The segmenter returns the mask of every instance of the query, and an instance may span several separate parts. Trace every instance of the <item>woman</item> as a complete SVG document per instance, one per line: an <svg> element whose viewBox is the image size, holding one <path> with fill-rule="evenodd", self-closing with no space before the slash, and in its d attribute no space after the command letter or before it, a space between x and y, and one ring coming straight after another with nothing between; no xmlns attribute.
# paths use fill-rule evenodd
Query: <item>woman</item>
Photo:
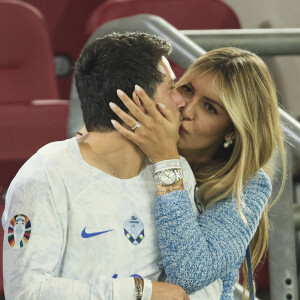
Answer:
<svg viewBox="0 0 300 300"><path fill-rule="evenodd" d="M267 248L268 234L268 199L271 193L270 179L266 173L273 153L276 147L280 150L283 167L283 178L285 178L285 159L284 142L278 110L278 105L275 87L267 67L263 61L253 53L235 48L229 47L211 51L194 62L175 86L187 101L182 113L183 120L179 130L180 138L178 146L179 153L187 159L191 166L199 186L198 199L198 208L204 211L196 218L186 191L183 190L182 179L169 186L158 186L158 196L156 200L156 217L158 236L167 275L171 282L181 286L188 292L201 288L217 278L221 278L223 282L222 299L233 299L233 285L238 279L239 268L243 261L244 286L248 286L248 278L245 255L249 242L252 255L252 268L256 269ZM157 105L159 112L154 109L154 104L145 94L141 88L137 87L136 92L143 104L143 108L135 101L142 109L138 110L126 95L120 97L133 115L127 115L118 108L114 110L128 126L136 128L132 131L126 129L117 122L113 122L116 129L123 135L135 143L156 163L166 159L166 153L174 153L177 144L176 127L168 110L162 105ZM285 184L283 179L281 190Z"/></svg>

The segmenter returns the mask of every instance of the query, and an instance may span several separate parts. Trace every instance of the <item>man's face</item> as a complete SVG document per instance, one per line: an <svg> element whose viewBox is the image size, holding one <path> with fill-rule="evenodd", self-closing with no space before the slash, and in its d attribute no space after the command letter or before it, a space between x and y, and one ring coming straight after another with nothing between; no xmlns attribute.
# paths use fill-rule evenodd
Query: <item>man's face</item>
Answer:
<svg viewBox="0 0 300 300"><path fill-rule="evenodd" d="M164 56L159 63L159 71L165 75L163 81L157 87L154 97L155 103L163 103L172 113L180 124L181 120L181 115L180 111L185 105L185 101L183 97L177 91L174 87L176 77L168 61Z"/></svg>

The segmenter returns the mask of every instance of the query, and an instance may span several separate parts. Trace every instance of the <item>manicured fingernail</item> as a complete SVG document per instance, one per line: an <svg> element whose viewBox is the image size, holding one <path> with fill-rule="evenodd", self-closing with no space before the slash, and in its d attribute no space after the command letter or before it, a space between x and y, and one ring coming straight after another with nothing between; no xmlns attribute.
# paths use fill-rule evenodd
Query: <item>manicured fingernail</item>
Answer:
<svg viewBox="0 0 300 300"><path fill-rule="evenodd" d="M118 97L119 96L123 96L124 94L124 92L122 90L118 89L117 92Z"/></svg>
<svg viewBox="0 0 300 300"><path fill-rule="evenodd" d="M135 89L138 93L139 92L141 91L141 87L137 85L135 85Z"/></svg>
<svg viewBox="0 0 300 300"><path fill-rule="evenodd" d="M111 102L109 104L110 108L114 110L115 108L116 110L117 105L116 107L115 103Z"/></svg>
<svg viewBox="0 0 300 300"><path fill-rule="evenodd" d="M116 121L112 119L111 118L111 122L114 127L116 125Z"/></svg>
<svg viewBox="0 0 300 300"><path fill-rule="evenodd" d="M162 103L157 103L160 107L165 109L167 107Z"/></svg>

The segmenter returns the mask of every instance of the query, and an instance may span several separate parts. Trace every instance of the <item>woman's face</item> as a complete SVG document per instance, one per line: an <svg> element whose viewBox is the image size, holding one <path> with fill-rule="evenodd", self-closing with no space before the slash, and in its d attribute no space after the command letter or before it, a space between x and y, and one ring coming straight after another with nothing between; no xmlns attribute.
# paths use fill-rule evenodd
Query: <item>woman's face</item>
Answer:
<svg viewBox="0 0 300 300"><path fill-rule="evenodd" d="M212 159L221 145L225 142L225 137L231 136L234 139L233 126L231 120L221 101L216 94L215 90L217 89L216 82L214 82L214 75L208 73L206 75L196 78L184 86L177 88L186 101L186 105L182 111L183 120L179 131L181 139L178 147L182 155L190 162L206 162Z"/></svg>

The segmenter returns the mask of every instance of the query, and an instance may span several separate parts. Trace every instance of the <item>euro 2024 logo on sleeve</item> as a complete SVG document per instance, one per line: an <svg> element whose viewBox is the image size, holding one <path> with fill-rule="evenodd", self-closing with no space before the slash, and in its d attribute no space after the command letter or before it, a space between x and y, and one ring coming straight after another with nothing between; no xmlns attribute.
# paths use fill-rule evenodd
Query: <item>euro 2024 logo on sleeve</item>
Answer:
<svg viewBox="0 0 300 300"><path fill-rule="evenodd" d="M11 219L10 224L8 228L8 241L10 246L14 249L20 249L25 246L29 239L30 239L31 229L31 223L29 219L26 215L21 214L17 214L19 215L16 215Z"/></svg>

